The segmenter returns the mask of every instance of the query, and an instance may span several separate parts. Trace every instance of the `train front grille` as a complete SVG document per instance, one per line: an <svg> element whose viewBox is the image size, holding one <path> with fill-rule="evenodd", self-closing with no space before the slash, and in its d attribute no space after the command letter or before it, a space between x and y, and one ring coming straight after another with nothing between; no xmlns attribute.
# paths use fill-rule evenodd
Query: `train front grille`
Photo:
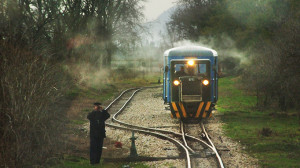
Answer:
<svg viewBox="0 0 300 168"><path fill-rule="evenodd" d="M181 82L180 96L180 100L183 102L198 102L202 101L202 96L201 81L199 78L195 77L182 77L180 78Z"/></svg>

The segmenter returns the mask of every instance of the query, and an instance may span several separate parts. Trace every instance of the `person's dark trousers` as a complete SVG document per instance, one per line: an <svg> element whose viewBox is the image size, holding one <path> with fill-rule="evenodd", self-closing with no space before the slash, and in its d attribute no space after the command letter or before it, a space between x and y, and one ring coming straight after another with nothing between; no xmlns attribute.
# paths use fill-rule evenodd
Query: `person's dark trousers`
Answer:
<svg viewBox="0 0 300 168"><path fill-rule="evenodd" d="M104 138L102 137L92 137L91 135L90 140L90 164L99 164L100 162L102 151L103 142Z"/></svg>

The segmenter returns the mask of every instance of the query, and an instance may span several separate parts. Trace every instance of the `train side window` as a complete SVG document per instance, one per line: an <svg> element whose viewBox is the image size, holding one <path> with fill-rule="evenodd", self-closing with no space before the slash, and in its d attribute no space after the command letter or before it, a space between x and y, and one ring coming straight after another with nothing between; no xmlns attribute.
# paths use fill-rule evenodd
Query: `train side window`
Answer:
<svg viewBox="0 0 300 168"><path fill-rule="evenodd" d="M198 72L199 74L203 74L207 72L207 68L206 64L198 64Z"/></svg>
<svg viewBox="0 0 300 168"><path fill-rule="evenodd" d="M210 66L209 62L205 63L199 63L197 66L197 75L202 76L210 76L210 69L209 71Z"/></svg>
<svg viewBox="0 0 300 168"><path fill-rule="evenodd" d="M173 74L177 76L194 76L192 75L201 76L209 76L210 74L210 69L209 71L210 65L211 64L207 61L200 61L193 66L189 66L186 64L185 63L187 62L179 61L177 63L173 62L170 67L171 72L172 76Z"/></svg>
<svg viewBox="0 0 300 168"><path fill-rule="evenodd" d="M181 70L181 67L185 67L185 65L183 64L175 64L174 66L175 72L177 72Z"/></svg>

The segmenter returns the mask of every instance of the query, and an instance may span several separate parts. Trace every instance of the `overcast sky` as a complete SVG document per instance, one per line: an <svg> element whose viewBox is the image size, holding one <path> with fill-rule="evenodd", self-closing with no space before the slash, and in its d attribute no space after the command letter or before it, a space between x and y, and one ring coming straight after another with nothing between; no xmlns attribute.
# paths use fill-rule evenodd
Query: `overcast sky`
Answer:
<svg viewBox="0 0 300 168"><path fill-rule="evenodd" d="M155 20L156 18L166 10L172 7L173 6L175 6L175 2L178 0L145 0L147 1L143 3L144 7L144 13L146 20L146 22Z"/></svg>

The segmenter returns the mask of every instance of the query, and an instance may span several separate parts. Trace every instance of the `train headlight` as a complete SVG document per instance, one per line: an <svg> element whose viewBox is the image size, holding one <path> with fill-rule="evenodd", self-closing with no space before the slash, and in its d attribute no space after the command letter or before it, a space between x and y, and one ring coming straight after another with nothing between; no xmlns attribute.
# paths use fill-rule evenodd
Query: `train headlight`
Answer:
<svg viewBox="0 0 300 168"><path fill-rule="evenodd" d="M176 80L172 83L176 86L177 86L181 83L177 80Z"/></svg>
<svg viewBox="0 0 300 168"><path fill-rule="evenodd" d="M189 60L188 63L189 66L193 66L195 63L195 61L193 60Z"/></svg>
<svg viewBox="0 0 300 168"><path fill-rule="evenodd" d="M209 83L209 81L208 80L204 80L202 81L203 85L207 86Z"/></svg>

